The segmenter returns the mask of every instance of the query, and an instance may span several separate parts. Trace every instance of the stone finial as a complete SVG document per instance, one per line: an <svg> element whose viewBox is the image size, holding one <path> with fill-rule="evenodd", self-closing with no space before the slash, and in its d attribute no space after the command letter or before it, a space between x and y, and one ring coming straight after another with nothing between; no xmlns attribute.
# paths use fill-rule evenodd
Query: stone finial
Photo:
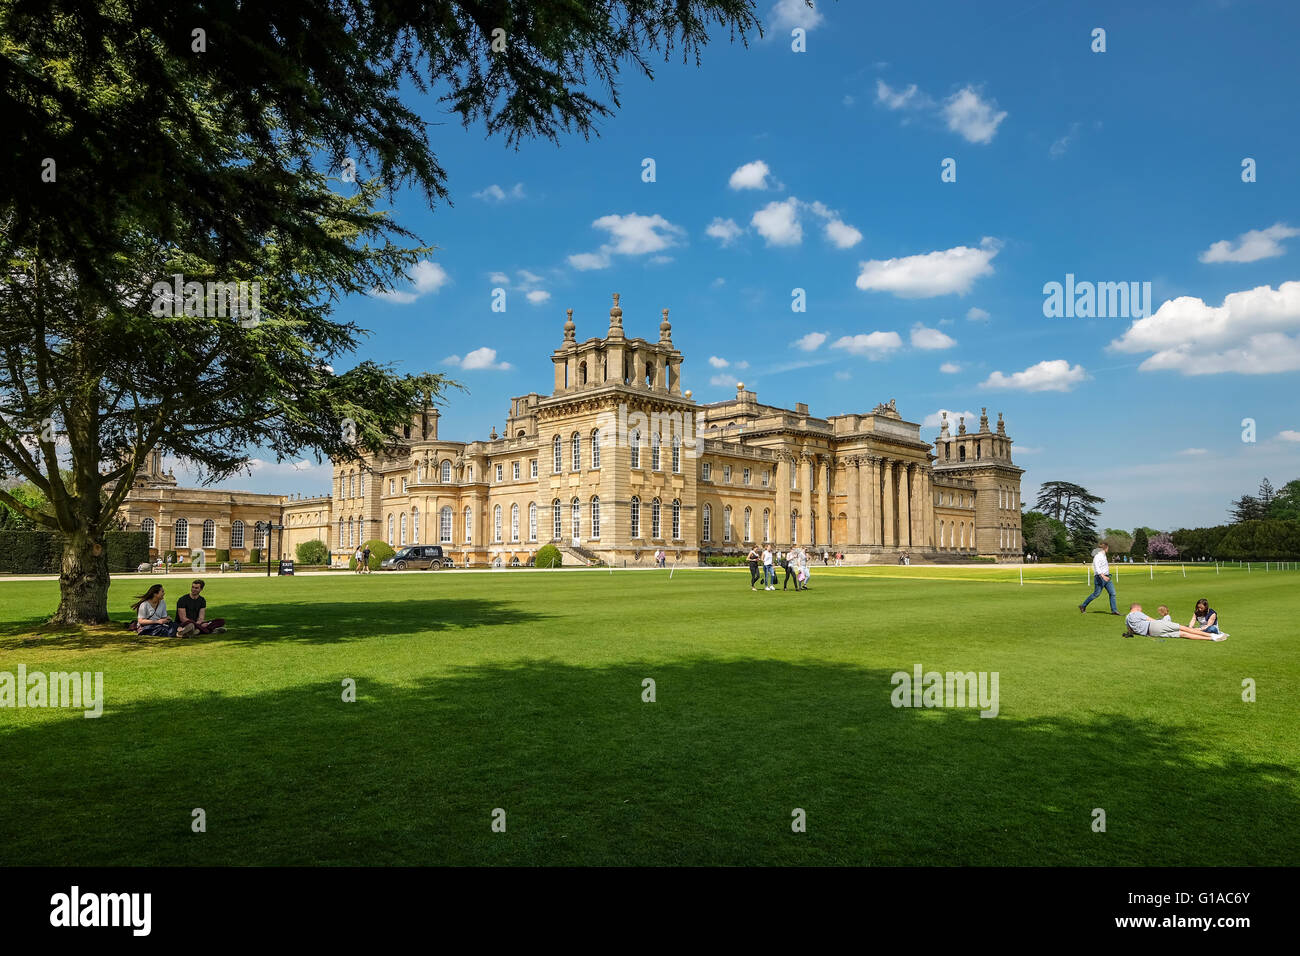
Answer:
<svg viewBox="0 0 1300 956"><path fill-rule="evenodd" d="M988 423L987 408L982 406L980 421L980 433L987 433L989 430Z"/></svg>
<svg viewBox="0 0 1300 956"><path fill-rule="evenodd" d="M613 336L617 330L618 337L622 337L622 319L623 311L619 305L620 293L613 293L613 305L610 311L610 320L609 333Z"/></svg>
<svg viewBox="0 0 1300 956"><path fill-rule="evenodd" d="M959 421L958 435L962 435L966 434L965 417L960 415Z"/></svg>
<svg viewBox="0 0 1300 956"><path fill-rule="evenodd" d="M950 437L948 420L946 411L941 411L941 427L940 438L946 438Z"/></svg>
<svg viewBox="0 0 1300 956"><path fill-rule="evenodd" d="M671 325L668 318L669 313L669 309L665 308L662 311L662 320L660 326L660 344L671 344Z"/></svg>
<svg viewBox="0 0 1300 956"><path fill-rule="evenodd" d="M687 389L684 393L684 397L688 400L692 399L693 394L692 390Z"/></svg>
<svg viewBox="0 0 1300 956"><path fill-rule="evenodd" d="M998 435L1002 436L1006 436L1005 425L1003 418L1003 413L999 412L998 415L997 426L996 430Z"/></svg>
<svg viewBox="0 0 1300 956"><path fill-rule="evenodd" d="M498 435L494 426L493 426L490 432L490 440L497 441Z"/></svg>
<svg viewBox="0 0 1300 956"><path fill-rule="evenodd" d="M573 309L566 310L567 318L564 328L564 342L571 343L575 341L575 333L576 327L573 321Z"/></svg>

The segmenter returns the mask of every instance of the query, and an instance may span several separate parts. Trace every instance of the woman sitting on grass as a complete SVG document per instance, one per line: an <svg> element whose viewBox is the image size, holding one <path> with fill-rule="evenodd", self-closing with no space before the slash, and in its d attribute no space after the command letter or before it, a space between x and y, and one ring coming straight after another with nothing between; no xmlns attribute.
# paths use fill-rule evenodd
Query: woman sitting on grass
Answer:
<svg viewBox="0 0 1300 956"><path fill-rule="evenodd" d="M1217 612L1208 605L1208 599L1202 598L1197 601L1195 606L1194 615L1188 626L1209 633L1221 633L1218 623Z"/></svg>
<svg viewBox="0 0 1300 956"><path fill-rule="evenodd" d="M143 635L175 637L177 632L177 623L168 616L163 585L156 584L151 587L132 604L132 609L137 612L137 632Z"/></svg>

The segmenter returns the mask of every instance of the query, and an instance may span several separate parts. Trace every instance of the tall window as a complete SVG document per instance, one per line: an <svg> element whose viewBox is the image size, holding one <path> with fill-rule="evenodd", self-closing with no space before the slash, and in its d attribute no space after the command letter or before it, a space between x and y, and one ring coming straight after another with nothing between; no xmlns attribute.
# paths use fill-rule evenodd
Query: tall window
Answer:
<svg viewBox="0 0 1300 956"><path fill-rule="evenodd" d="M413 507L411 512L412 532L411 530L412 542L418 544L420 541L420 535L419 514L418 507Z"/></svg>
<svg viewBox="0 0 1300 956"><path fill-rule="evenodd" d="M188 521L184 518L180 518L176 520L174 527L174 547L188 547Z"/></svg>
<svg viewBox="0 0 1300 956"><path fill-rule="evenodd" d="M400 516L400 531L399 542L401 546L405 546L407 543L408 522L406 513L404 511Z"/></svg>
<svg viewBox="0 0 1300 956"><path fill-rule="evenodd" d="M502 539L502 509L500 505L494 506L494 535L493 540L499 543Z"/></svg>
<svg viewBox="0 0 1300 956"><path fill-rule="evenodd" d="M791 459L788 463L790 474L790 486L792 490L798 487L797 477L798 475L797 462Z"/></svg>
<svg viewBox="0 0 1300 956"><path fill-rule="evenodd" d="M679 499L674 499L672 503L671 517L672 525L672 539L681 539L681 526L680 522L681 514L681 503Z"/></svg>
<svg viewBox="0 0 1300 956"><path fill-rule="evenodd" d="M211 519L206 519L203 524L202 531L202 548L215 548L215 522Z"/></svg>
<svg viewBox="0 0 1300 956"><path fill-rule="evenodd" d="M590 536L594 539L600 538L600 500L598 496L592 498L590 508L590 523L591 529Z"/></svg>
<svg viewBox="0 0 1300 956"><path fill-rule="evenodd" d="M671 468L673 473L681 473L681 437L675 433L672 437L671 452Z"/></svg>
<svg viewBox="0 0 1300 956"><path fill-rule="evenodd" d="M711 463L706 461L702 463L701 470L701 478L705 481L711 481Z"/></svg>
<svg viewBox="0 0 1300 956"><path fill-rule="evenodd" d="M792 544L797 544L797 524L798 514L797 510L792 510L790 518L790 540Z"/></svg>
<svg viewBox="0 0 1300 956"><path fill-rule="evenodd" d="M341 516L338 520L338 547L342 549L345 545L344 520Z"/></svg>
<svg viewBox="0 0 1300 956"><path fill-rule="evenodd" d="M514 481L519 481L521 476L520 462L517 461L512 463L512 477Z"/></svg>
<svg viewBox="0 0 1300 956"><path fill-rule="evenodd" d="M601 467L600 456L600 433L599 429L594 429L591 435L591 467L594 469Z"/></svg>
<svg viewBox="0 0 1300 956"><path fill-rule="evenodd" d="M529 507L529 541L537 541L537 527L538 521L537 506L535 502L530 502Z"/></svg>
<svg viewBox="0 0 1300 956"><path fill-rule="evenodd" d="M657 432L651 435L651 469L657 471L661 469L661 437Z"/></svg>
<svg viewBox="0 0 1300 956"><path fill-rule="evenodd" d="M395 542L394 532L395 530L395 518L393 514L389 514L387 521L387 535L386 540L391 547Z"/></svg>
<svg viewBox="0 0 1300 956"><path fill-rule="evenodd" d="M358 496L364 499L365 493L365 475L363 471L358 477Z"/></svg>
<svg viewBox="0 0 1300 956"><path fill-rule="evenodd" d="M356 545L356 529L352 517L348 518L348 544L350 548ZM254 545L258 548L262 547L264 537L261 532L255 531L254 540Z"/></svg>
<svg viewBox="0 0 1300 956"><path fill-rule="evenodd" d="M732 470L731 465L728 464L724 466L723 473L724 471L723 479L724 483L731 483L731 472Z"/></svg>
<svg viewBox="0 0 1300 956"><path fill-rule="evenodd" d="M743 468L743 483L748 486L750 484L751 476L751 468Z"/></svg>
<svg viewBox="0 0 1300 956"><path fill-rule="evenodd" d="M633 496L630 502L630 536L635 539L640 537L640 500L638 496Z"/></svg>
<svg viewBox="0 0 1300 956"><path fill-rule="evenodd" d="M353 474L349 474L348 479L348 492L347 497L352 498L354 495L354 481L355 477Z"/></svg>
<svg viewBox="0 0 1300 956"><path fill-rule="evenodd" d="M497 463L495 469L496 481L499 483L504 480L504 475L503 464Z"/></svg>
<svg viewBox="0 0 1300 956"><path fill-rule="evenodd" d="M575 432L571 437L571 463L573 472L581 470L581 439L579 434Z"/></svg>
<svg viewBox="0 0 1300 956"><path fill-rule="evenodd" d="M572 537L576 539L581 538L581 510L579 498L574 497L571 502L571 523Z"/></svg>
<svg viewBox="0 0 1300 956"><path fill-rule="evenodd" d="M711 541L711 514L712 512L710 503L704 503L702 511L702 539L706 541Z"/></svg>
<svg viewBox="0 0 1300 956"><path fill-rule="evenodd" d="M631 468L640 468L640 434L638 429L633 429L630 436L630 454L629 456Z"/></svg>
<svg viewBox="0 0 1300 956"><path fill-rule="evenodd" d="M743 514L743 536L742 540L746 542L752 541L751 533L752 529L752 508L746 507Z"/></svg>
<svg viewBox="0 0 1300 956"><path fill-rule="evenodd" d="M450 460L443 460L440 467L440 482L450 482L452 479L452 466Z"/></svg>
<svg viewBox="0 0 1300 956"><path fill-rule="evenodd" d="M731 528L732 522L732 509L729 505L724 508L723 517L724 521L723 538L724 542L730 542L732 539L732 532Z"/></svg>
<svg viewBox="0 0 1300 956"><path fill-rule="evenodd" d="M537 459L532 459L530 462L530 476L534 479L538 477L538 463Z"/></svg>
<svg viewBox="0 0 1300 956"><path fill-rule="evenodd" d="M553 500L552 510L553 526L553 539L558 540L562 538L562 513L560 500L558 498Z"/></svg>
<svg viewBox="0 0 1300 956"><path fill-rule="evenodd" d="M245 526L243 520L236 520L232 522L231 533L231 548L243 549L244 545Z"/></svg>
<svg viewBox="0 0 1300 956"><path fill-rule="evenodd" d="M770 533L770 509L765 509L763 513L763 522L762 529L764 542L767 542L771 540Z"/></svg>
<svg viewBox="0 0 1300 956"><path fill-rule="evenodd" d="M651 507L651 537L655 539L661 538L661 505L660 501L657 497L652 500Z"/></svg>
<svg viewBox="0 0 1300 956"><path fill-rule="evenodd" d="M408 490L408 479L404 476L401 481L402 494L407 494Z"/></svg>
<svg viewBox="0 0 1300 956"><path fill-rule="evenodd" d="M511 504L510 539L513 541L519 541L520 523L520 513L518 504Z"/></svg>
<svg viewBox="0 0 1300 956"><path fill-rule="evenodd" d="M152 548L156 546L156 524L153 518L145 517L141 523L141 531L145 533L148 547ZM239 546L232 543L232 547L242 547L242 542ZM242 533L242 522L234 523L241 526Z"/></svg>
<svg viewBox="0 0 1300 956"><path fill-rule="evenodd" d="M472 465L465 465L465 482L473 482L474 478L474 469Z"/></svg>
<svg viewBox="0 0 1300 956"><path fill-rule="evenodd" d="M559 435L553 437L553 472L559 475L562 471L562 461L563 457L562 450L562 441Z"/></svg>
<svg viewBox="0 0 1300 956"><path fill-rule="evenodd" d="M440 510L439 517L439 539L440 543L451 543L453 535L453 512L451 506L445 506Z"/></svg>
<svg viewBox="0 0 1300 956"><path fill-rule="evenodd" d="M392 495L395 493L395 479L391 478L389 480L389 494Z"/></svg>
<svg viewBox="0 0 1300 956"><path fill-rule="evenodd" d="M769 471L765 469L761 474L761 483L762 487L767 487L769 483Z"/></svg>
<svg viewBox="0 0 1300 956"><path fill-rule="evenodd" d="M471 508L468 505L464 510L463 514L464 528L464 539L466 543L472 543L473 513Z"/></svg>

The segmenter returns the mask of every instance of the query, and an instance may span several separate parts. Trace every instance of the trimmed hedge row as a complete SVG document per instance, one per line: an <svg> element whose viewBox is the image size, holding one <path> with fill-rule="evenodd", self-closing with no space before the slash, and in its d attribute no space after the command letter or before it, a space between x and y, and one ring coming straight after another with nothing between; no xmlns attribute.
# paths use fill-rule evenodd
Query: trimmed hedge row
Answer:
<svg viewBox="0 0 1300 956"><path fill-rule="evenodd" d="M0 531L0 572L24 574L58 574L61 570L63 547L63 536L57 532L45 531ZM146 533L137 531L112 531L105 534L105 547L109 572L134 572L140 564L149 562L149 548Z"/></svg>

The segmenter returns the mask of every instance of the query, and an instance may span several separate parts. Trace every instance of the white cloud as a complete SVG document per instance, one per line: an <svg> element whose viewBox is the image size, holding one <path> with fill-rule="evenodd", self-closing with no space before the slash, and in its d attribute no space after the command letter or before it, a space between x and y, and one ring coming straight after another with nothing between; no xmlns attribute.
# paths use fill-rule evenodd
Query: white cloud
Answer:
<svg viewBox="0 0 1300 956"><path fill-rule="evenodd" d="M826 238L838 248L843 249L850 248L860 242L863 236L860 230L844 222L837 217L832 217L826 223L824 229Z"/></svg>
<svg viewBox="0 0 1300 956"><path fill-rule="evenodd" d="M825 333L813 331L806 334L794 342L793 346L801 350L809 352L817 350L826 340L828 336Z"/></svg>
<svg viewBox="0 0 1300 956"><path fill-rule="evenodd" d="M1282 430L1277 437L1277 438L1283 441L1294 442L1300 442L1300 431L1292 430Z"/></svg>
<svg viewBox="0 0 1300 956"><path fill-rule="evenodd" d="M990 317L990 313L983 309L976 307L971 307L966 314L966 319L973 321L987 321Z"/></svg>
<svg viewBox="0 0 1300 956"><path fill-rule="evenodd" d="M966 295L976 279L993 273L992 260L998 253L1001 243L996 239L985 237L978 248L962 246L923 254L886 260L871 260L860 263L861 271L856 281L857 288L864 290L890 292L901 298L925 298L949 294Z"/></svg>
<svg viewBox="0 0 1300 956"><path fill-rule="evenodd" d="M974 430L971 423L975 423L976 429L979 417L970 411L955 411L951 409L940 409L924 417L922 424L922 429L941 429L943 412L947 413L950 433L956 434L960 417L965 416L968 430Z"/></svg>
<svg viewBox="0 0 1300 956"><path fill-rule="evenodd" d="M1016 446L1014 449L1013 455L1017 457L1025 455L1032 455L1041 454L1043 450L1041 447L1021 446Z"/></svg>
<svg viewBox="0 0 1300 956"><path fill-rule="evenodd" d="M843 97L842 102L845 107L852 107L855 102L855 97L849 94L847 94Z"/></svg>
<svg viewBox="0 0 1300 956"><path fill-rule="evenodd" d="M960 372L962 368L960 364L952 362L945 362L939 367L939 371L944 374L955 374Z"/></svg>
<svg viewBox="0 0 1300 956"><path fill-rule="evenodd" d="M570 266L581 271L608 268L613 254L632 256L658 253L675 245L684 231L659 215L646 216L633 213L624 215L612 214L600 217L592 223L594 228L607 232L611 238L595 252L575 254L568 257Z"/></svg>
<svg viewBox="0 0 1300 956"><path fill-rule="evenodd" d="M779 0L771 9L769 16L773 29L787 32L797 26L810 31L821 24L824 18L814 7L810 7L802 0Z"/></svg>
<svg viewBox="0 0 1300 956"><path fill-rule="evenodd" d="M496 286L509 286L509 278L504 272L493 272L489 274L489 281Z"/></svg>
<svg viewBox="0 0 1300 956"><path fill-rule="evenodd" d="M916 84L912 84L904 89L896 91L881 79L877 79L877 103L884 105L888 109L894 111L904 109L921 109L933 106L934 102L930 97L920 91Z"/></svg>
<svg viewBox="0 0 1300 956"><path fill-rule="evenodd" d="M717 387L726 387L735 388L740 381L733 375L724 373L712 376L709 380L710 385Z"/></svg>
<svg viewBox="0 0 1300 956"><path fill-rule="evenodd" d="M766 241L768 245L781 246L798 245L802 240L802 227L798 217L798 200L792 197L784 201L774 201L753 214L751 224Z"/></svg>
<svg viewBox="0 0 1300 956"><path fill-rule="evenodd" d="M649 260L651 264L658 265L663 265L671 263L674 261L674 257L663 255L655 255Z"/></svg>
<svg viewBox="0 0 1300 956"><path fill-rule="evenodd" d="M407 276L412 285L411 291L374 291L376 297L400 304L408 304L427 294L438 292L444 284L450 281L450 277L442 266L428 260L420 260L411 269Z"/></svg>
<svg viewBox="0 0 1300 956"><path fill-rule="evenodd" d="M571 267L580 271L587 271L608 268L610 264L610 258L608 254L602 251L593 253L582 253L570 255L567 260Z"/></svg>
<svg viewBox="0 0 1300 956"><path fill-rule="evenodd" d="M1208 450L1204 448L1187 448L1178 452L1179 455L1184 456L1198 456L1207 454Z"/></svg>
<svg viewBox="0 0 1300 956"><path fill-rule="evenodd" d="M526 288L531 287L543 281L542 277L527 270L520 269L518 273L520 286Z"/></svg>
<svg viewBox="0 0 1300 956"><path fill-rule="evenodd" d="M772 171L763 160L756 160L738 167L731 175L729 179L729 187L734 190L752 189L757 190L765 190L773 187L776 183L768 181Z"/></svg>
<svg viewBox="0 0 1300 956"><path fill-rule="evenodd" d="M708 360L710 365L715 368L727 368L730 364L726 359L716 356L710 356Z"/></svg>
<svg viewBox="0 0 1300 956"><path fill-rule="evenodd" d="M994 102L984 100L973 87L967 86L950 97L945 101L942 112L949 129L959 134L969 142L985 144L992 141L1000 124L1008 114L1004 111L998 111Z"/></svg>
<svg viewBox="0 0 1300 956"><path fill-rule="evenodd" d="M717 240L724 246L728 245L744 232L733 219L727 218L715 217L706 229L706 235Z"/></svg>
<svg viewBox="0 0 1300 956"><path fill-rule="evenodd" d="M872 333L841 337L832 344L831 348L842 349L853 355L864 356L873 361L881 360L902 347L902 338L895 332L872 331Z"/></svg>
<svg viewBox="0 0 1300 956"><path fill-rule="evenodd" d="M1235 248L1231 240L1222 240L1212 243L1208 249L1200 254L1199 261L1203 263L1247 263L1283 255L1287 251L1278 241L1300 235L1300 230L1285 225L1279 222L1263 230L1251 230L1237 237Z"/></svg>
<svg viewBox="0 0 1300 956"><path fill-rule="evenodd" d="M539 305L546 302L551 298L551 294L547 291L543 290L533 290L526 293L526 298L529 303L535 305Z"/></svg>
<svg viewBox="0 0 1300 956"><path fill-rule="evenodd" d="M721 277L717 277L712 281L711 286L713 288L719 288L725 286L726 282L725 278Z"/></svg>
<svg viewBox="0 0 1300 956"><path fill-rule="evenodd" d="M1154 314L1134 321L1122 336L1108 345L1109 350L1127 353L1152 352L1140 365L1141 371L1175 370L1189 376L1232 372L1258 375L1300 370L1300 303L1300 281L1287 281L1274 288L1268 285L1226 295L1221 306L1211 306L1198 297L1183 296L1164 302Z"/></svg>
<svg viewBox="0 0 1300 956"><path fill-rule="evenodd" d="M833 378L837 380L849 380L853 377L850 372L842 370L834 372Z"/></svg>
<svg viewBox="0 0 1300 956"><path fill-rule="evenodd" d="M447 365L458 366L465 370L508 370L512 368L510 362L496 362L497 350L487 347L481 347L466 354L463 358L455 355L447 357L444 361Z"/></svg>
<svg viewBox="0 0 1300 956"><path fill-rule="evenodd" d="M477 198L492 202L502 202L512 199L521 199L525 196L523 183L517 183L508 191L496 184L492 184L480 191L472 194L473 198Z"/></svg>
<svg viewBox="0 0 1300 956"><path fill-rule="evenodd" d="M1074 386L1088 378L1085 371L1081 365L1071 366L1066 359L1042 361L1022 371L1005 375L1000 371L994 371L982 385L983 388L1021 390L1033 392L1048 391L1070 391Z"/></svg>
<svg viewBox="0 0 1300 956"><path fill-rule="evenodd" d="M1078 122L1072 123L1068 132L1053 142L1049 149L1049 155L1054 159L1058 159L1064 155L1068 150L1071 144L1077 136L1080 126Z"/></svg>
<svg viewBox="0 0 1300 956"><path fill-rule="evenodd" d="M918 322L910 331L910 343L912 347L924 350L940 350L950 348L957 344L955 340L946 334L936 329L926 327Z"/></svg>

